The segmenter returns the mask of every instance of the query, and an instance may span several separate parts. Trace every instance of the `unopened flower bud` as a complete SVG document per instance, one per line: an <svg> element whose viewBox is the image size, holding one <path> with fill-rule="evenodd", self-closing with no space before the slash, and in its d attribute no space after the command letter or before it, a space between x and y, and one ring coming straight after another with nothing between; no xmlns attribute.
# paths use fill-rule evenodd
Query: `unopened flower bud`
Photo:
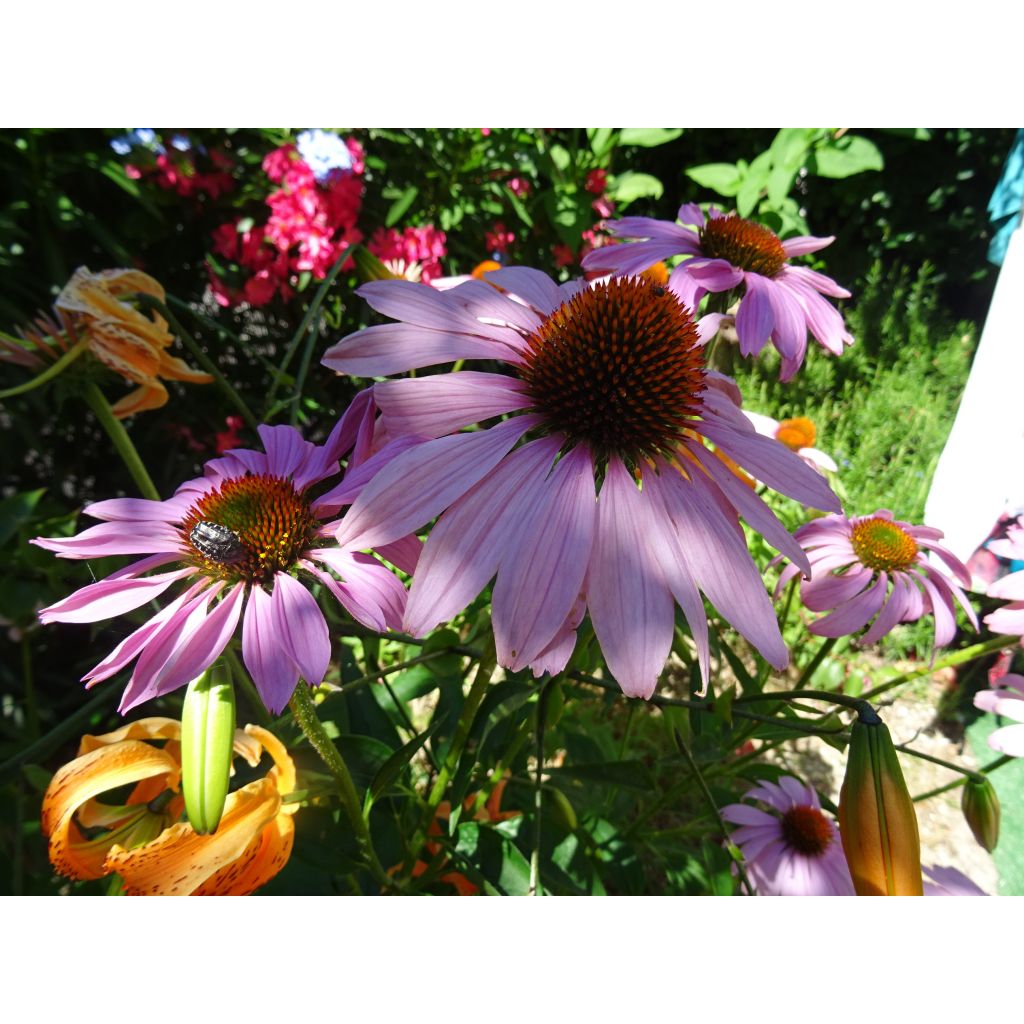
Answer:
<svg viewBox="0 0 1024 1024"><path fill-rule="evenodd" d="M857 895L923 895L918 826L913 802L908 791L888 729L872 710L864 709L852 727L845 776L840 796L839 821L841 839Z"/></svg>
<svg viewBox="0 0 1024 1024"><path fill-rule="evenodd" d="M1000 803L994 787L986 777L981 779L970 778L964 786L961 805L965 819L978 843L988 852L992 852L997 846L999 835L1001 812Z"/></svg>
<svg viewBox="0 0 1024 1024"><path fill-rule="evenodd" d="M216 831L224 808L229 785L235 727L235 700L230 672L226 665L219 663L189 684L183 705L181 738L182 787L188 819L196 833L207 834Z"/></svg>

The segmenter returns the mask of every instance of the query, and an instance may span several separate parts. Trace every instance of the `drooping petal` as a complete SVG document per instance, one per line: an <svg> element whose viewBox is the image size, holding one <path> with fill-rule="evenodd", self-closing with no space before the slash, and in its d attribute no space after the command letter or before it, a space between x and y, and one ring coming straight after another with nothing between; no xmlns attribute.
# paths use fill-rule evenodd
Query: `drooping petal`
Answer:
<svg viewBox="0 0 1024 1024"><path fill-rule="evenodd" d="M253 586L250 591L243 619L242 648L243 660L266 707L272 714L279 714L287 704L299 680L299 669L286 652L278 636L274 619L272 598L260 586Z"/></svg>
<svg viewBox="0 0 1024 1024"><path fill-rule="evenodd" d="M861 639L860 643L865 646L873 643L885 636L898 624L905 613L908 606L907 588L913 588L913 584L902 574L898 573L893 576L893 589L886 603L872 625Z"/></svg>
<svg viewBox="0 0 1024 1024"><path fill-rule="evenodd" d="M807 267L799 266L787 266L782 272L782 276L788 278L794 278L813 288L820 293L836 298L849 298L851 294L848 290L838 285L834 280Z"/></svg>
<svg viewBox="0 0 1024 1024"><path fill-rule="evenodd" d="M405 629L416 637L426 635L441 622L451 619L477 596L496 573L511 534L511 526L506 526L509 504L528 480L549 473L561 442L560 438L545 438L527 444L504 459L499 466L467 492L441 517L431 532L422 553L409 595L405 618Z"/></svg>
<svg viewBox="0 0 1024 1024"><path fill-rule="evenodd" d="M520 297L543 315L549 314L559 307L564 301L556 283L546 274L541 271L526 266L511 266L487 272L485 276L486 281Z"/></svg>
<svg viewBox="0 0 1024 1024"><path fill-rule="evenodd" d="M311 511L320 516L327 516L335 513L345 505L354 502L364 488L382 468L399 455L428 439L417 435L408 435L396 439L388 443L376 453L354 467L348 469L340 483L317 498L311 504Z"/></svg>
<svg viewBox="0 0 1024 1024"><path fill-rule="evenodd" d="M405 609L407 593L401 582L395 575L372 556L359 552L353 553L324 547L311 552L311 556L330 566L359 597L361 605L369 604L377 609L386 627L400 629Z"/></svg>
<svg viewBox="0 0 1024 1024"><path fill-rule="evenodd" d="M711 292L724 292L736 287L746 278L744 272L723 259L691 259L681 265L688 274L702 287Z"/></svg>
<svg viewBox="0 0 1024 1024"><path fill-rule="evenodd" d="M638 275L656 263L670 259L681 251L678 242L651 241L634 243L627 245L606 245L593 250L584 257L582 264L587 272L611 273L620 276Z"/></svg>
<svg viewBox="0 0 1024 1024"><path fill-rule="evenodd" d="M769 339L775 325L775 313L769 294L771 285L757 274L746 274L746 293L740 302L736 318L736 328L741 354L745 356L755 355L762 349Z"/></svg>
<svg viewBox="0 0 1024 1024"><path fill-rule="evenodd" d="M365 487L343 520L336 536L339 546L354 549L373 547L395 540L414 532L440 513L490 471L535 422L531 416L520 416L483 431L449 436L423 443L396 457Z"/></svg>
<svg viewBox="0 0 1024 1024"><path fill-rule="evenodd" d="M276 817L281 805L281 797L272 781L267 777L249 784L228 796L220 823L213 834L199 836L188 824L175 824L151 842L129 851L115 845L107 859L107 869L121 875L127 895L190 895L219 870L244 857L248 848Z"/></svg>
<svg viewBox="0 0 1024 1024"><path fill-rule="evenodd" d="M581 592L593 542L597 500L595 492L593 464L587 447L579 445L561 459L548 478L538 475L527 480L513 499L509 512L510 522L519 524L498 568L493 597L493 623L499 663L517 669L527 666L550 644Z"/></svg>
<svg viewBox="0 0 1024 1024"><path fill-rule="evenodd" d="M837 513L841 512L841 504L824 478L809 467L797 456L778 441L759 435L752 431L745 433L720 421L705 417L698 428L701 433L718 446L738 464L778 492L812 507Z"/></svg>
<svg viewBox="0 0 1024 1024"><path fill-rule="evenodd" d="M823 237L803 236L796 236L783 241L782 246L788 258L792 258L818 251L828 246L835 240L834 236Z"/></svg>
<svg viewBox="0 0 1024 1024"><path fill-rule="evenodd" d="M415 535L410 535L386 545L378 545L375 549L378 554L387 561L392 563L401 571L409 575L415 572L425 543Z"/></svg>
<svg viewBox="0 0 1024 1024"><path fill-rule="evenodd" d="M812 612L822 612L833 609L855 597L865 589L873 579L873 571L865 567L853 567L842 575L829 575L818 571L816 567L811 579L803 584L801 591L801 598L804 604Z"/></svg>
<svg viewBox="0 0 1024 1024"><path fill-rule="evenodd" d="M330 661L331 647L327 623L315 599L301 583L286 573L275 574L272 596L272 611L277 640L310 686L318 686L324 678Z"/></svg>
<svg viewBox="0 0 1024 1024"><path fill-rule="evenodd" d="M809 631L816 635L834 638L850 635L858 631L879 611L886 596L888 584L888 575L882 571L873 585L829 614L817 620L809 626Z"/></svg>
<svg viewBox="0 0 1024 1024"><path fill-rule="evenodd" d="M653 693L671 647L674 620L672 599L666 582L647 542L652 530L649 520L650 502L645 499L621 461L615 456L609 460L598 502L596 530L587 587L587 599L594 628L609 668L627 695L649 699Z"/></svg>

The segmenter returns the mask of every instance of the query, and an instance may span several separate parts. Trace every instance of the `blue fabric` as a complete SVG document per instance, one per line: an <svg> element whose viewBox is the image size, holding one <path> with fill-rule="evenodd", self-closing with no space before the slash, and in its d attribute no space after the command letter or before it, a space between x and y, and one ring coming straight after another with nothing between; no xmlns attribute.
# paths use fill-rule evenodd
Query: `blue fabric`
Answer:
<svg viewBox="0 0 1024 1024"><path fill-rule="evenodd" d="M998 266L1002 266L1011 234L1020 225L1024 200L1024 129L1019 129L1004 166L1002 175L991 197L987 208L995 230L988 252L988 260Z"/></svg>

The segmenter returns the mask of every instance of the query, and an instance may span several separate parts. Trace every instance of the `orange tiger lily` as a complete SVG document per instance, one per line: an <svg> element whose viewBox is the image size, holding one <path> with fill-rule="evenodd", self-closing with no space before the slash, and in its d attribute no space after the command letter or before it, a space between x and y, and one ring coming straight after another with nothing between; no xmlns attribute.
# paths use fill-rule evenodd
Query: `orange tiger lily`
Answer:
<svg viewBox="0 0 1024 1024"><path fill-rule="evenodd" d="M274 877L288 861L293 844L295 804L284 804L281 797L295 790L295 765L278 738L253 724L235 732L234 749L252 768L257 766L265 749L274 762L266 776L229 794L219 827L211 835L198 835L189 824L179 821L184 805L180 792L180 722L164 718L146 718L100 736L83 736L78 757L56 772L43 798L42 831L48 837L50 859L57 872L78 880L95 879L114 873L121 875L126 895L246 895ZM136 784L123 806L100 803L96 796L129 783ZM146 741L164 741L162 748Z"/></svg>
<svg viewBox="0 0 1024 1024"><path fill-rule="evenodd" d="M209 384L213 378L208 374L194 370L168 351L174 339L166 322L155 312L147 316L122 299L139 292L165 302L165 290L156 280L139 270L115 269L94 273L80 266L58 296L54 306L72 340L88 339L89 350L104 364L139 387L114 405L113 413L120 418L165 405L169 394L159 378Z"/></svg>

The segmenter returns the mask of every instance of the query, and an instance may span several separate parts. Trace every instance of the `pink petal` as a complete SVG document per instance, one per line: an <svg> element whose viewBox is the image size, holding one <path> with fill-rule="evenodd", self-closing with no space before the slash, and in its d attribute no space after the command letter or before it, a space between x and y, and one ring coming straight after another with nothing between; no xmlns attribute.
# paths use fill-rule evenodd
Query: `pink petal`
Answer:
<svg viewBox="0 0 1024 1024"><path fill-rule="evenodd" d="M328 349L321 360L323 365L342 374L364 377L382 376L465 359L495 359L509 361L515 354L513 349L483 337L438 330L429 330L406 323L390 323L366 328L348 336Z"/></svg>
<svg viewBox="0 0 1024 1024"><path fill-rule="evenodd" d="M266 451L268 472L270 475L288 478L297 472L316 450L316 446L304 439L296 428L286 425L270 426L264 424L256 428Z"/></svg>
<svg viewBox="0 0 1024 1024"><path fill-rule="evenodd" d="M609 233L619 238L685 244L690 248L676 250L696 252L697 234L691 230L673 222L643 217L625 217L606 222L606 228ZM701 215L699 224L703 224L703 216Z"/></svg>
<svg viewBox="0 0 1024 1024"><path fill-rule="evenodd" d="M722 259L693 259L685 262L682 266L689 275L702 287L712 292L720 292L727 291L738 286L745 278L744 272Z"/></svg>
<svg viewBox="0 0 1024 1024"><path fill-rule="evenodd" d="M912 570L911 573L920 580L931 602L935 623L935 643L936 647L945 646L954 638L956 631L956 623L952 599L948 586L941 586L927 576Z"/></svg>
<svg viewBox="0 0 1024 1024"><path fill-rule="evenodd" d="M423 443L393 459L363 490L343 520L337 535L338 545L350 549L370 548L399 539L417 530L439 514L495 467L535 421L531 416L520 416L483 431L453 435Z"/></svg>
<svg viewBox="0 0 1024 1024"><path fill-rule="evenodd" d="M810 611L821 612L833 609L850 600L865 589L873 579L873 571L863 567L853 567L842 575L819 575L816 569L810 581L805 582L801 589L801 600Z"/></svg>
<svg viewBox="0 0 1024 1024"><path fill-rule="evenodd" d="M758 649L769 663L780 669L788 665L788 652L781 638L774 609L761 576L748 551L742 537L712 498L699 484L699 476L689 483L677 472L665 472L658 479L665 506L675 526L679 547L701 589L725 618Z"/></svg>
<svg viewBox="0 0 1024 1024"><path fill-rule="evenodd" d="M184 540L181 530L164 522L133 522L129 524L120 521L100 523L70 538L34 538L30 543L57 553L58 557L73 559L87 559L124 554L145 554L163 552L183 552Z"/></svg>
<svg viewBox="0 0 1024 1024"><path fill-rule="evenodd" d="M317 602L304 586L288 574L279 572L275 576L271 599L273 620L278 642L310 686L318 686L326 674L330 661L331 647L327 624Z"/></svg>
<svg viewBox="0 0 1024 1024"><path fill-rule="evenodd" d="M539 270L522 266L512 266L486 273L486 280L513 294L517 295L541 313L547 316L561 305L564 301L556 283L546 274Z"/></svg>
<svg viewBox="0 0 1024 1024"><path fill-rule="evenodd" d="M415 535L412 534L389 544L379 545L374 549L380 556L397 567L401 571L409 575L414 574L425 543Z"/></svg>
<svg viewBox="0 0 1024 1024"><path fill-rule="evenodd" d="M707 416L698 425L697 429L741 466L775 490L806 505L826 511L841 512L841 504L824 478L809 467L797 456L780 443L772 439L763 437L753 432L745 433Z"/></svg>
<svg viewBox="0 0 1024 1024"><path fill-rule="evenodd" d="M852 293L840 286L832 279L807 267L799 266L788 266L781 272L784 277L794 278L813 288L820 293L836 298L849 298Z"/></svg>
<svg viewBox="0 0 1024 1024"><path fill-rule="evenodd" d="M1024 725L1013 725L996 729L988 738L988 743L991 748L1002 753L1015 757L1024 757Z"/></svg>
<svg viewBox="0 0 1024 1024"><path fill-rule="evenodd" d="M187 495L175 496L165 501L153 501L148 499L126 498L110 499L86 505L83 510L84 514L96 519L108 521L152 521L172 523L181 521L193 502L191 496Z"/></svg>
<svg viewBox="0 0 1024 1024"><path fill-rule="evenodd" d="M809 631L815 635L836 638L849 635L858 631L879 611L886 596L888 585L888 575L882 571L873 585L862 593L840 606L834 611L810 625Z"/></svg>
<svg viewBox="0 0 1024 1024"><path fill-rule="evenodd" d="M818 251L828 246L835 240L834 236L823 237L803 236L796 236L783 241L782 246L788 258L807 254Z"/></svg>
<svg viewBox="0 0 1024 1024"><path fill-rule="evenodd" d="M406 604L406 591L400 580L389 570L370 555L325 548L312 551L311 556L334 570L345 582L352 593L357 596L361 607L371 606L385 626L396 629L400 628Z"/></svg>
<svg viewBox="0 0 1024 1024"><path fill-rule="evenodd" d="M242 644L243 660L266 707L273 714L279 714L287 704L299 680L299 670L286 653L280 639L274 618L272 597L259 586L253 586L250 590L243 621Z"/></svg>
<svg viewBox="0 0 1024 1024"><path fill-rule="evenodd" d="M58 622L81 623L97 621L134 610L159 596L175 581L196 572L196 568L191 567L140 579L132 578L101 581L84 587L63 600L38 612L42 623Z"/></svg>
<svg viewBox="0 0 1024 1024"><path fill-rule="evenodd" d="M1024 600L1024 569L1003 577L988 587L988 596L1006 600L1016 601Z"/></svg>
<svg viewBox="0 0 1024 1024"><path fill-rule="evenodd" d="M399 455L424 442L427 438L415 435L401 437L388 443L376 453L357 465L347 469L341 482L311 502L311 511L322 518L337 512L344 506L355 501L366 486L382 468Z"/></svg>
<svg viewBox="0 0 1024 1024"><path fill-rule="evenodd" d="M674 621L672 599L659 567L646 542L653 529L649 519L649 505L620 460L613 456L609 461L598 502L596 532L588 582L587 599L593 625L608 667L627 695L648 699L653 693L671 647Z"/></svg>
<svg viewBox="0 0 1024 1024"><path fill-rule="evenodd" d="M771 284L757 274L747 274L746 279L746 293L740 302L736 318L736 327L741 355L749 356L759 353L769 339L775 324L775 314L769 294Z"/></svg>
<svg viewBox="0 0 1024 1024"><path fill-rule="evenodd" d="M670 259L681 252L680 244L675 242L652 241L603 246L593 250L584 257L582 265L587 272L610 273L618 276L639 275L656 263Z"/></svg>
<svg viewBox="0 0 1024 1024"><path fill-rule="evenodd" d="M494 373L465 371L456 373L378 383L375 387L376 400L383 413L385 424L392 435L417 434L435 438L487 419L529 407L533 403L520 380Z"/></svg>
<svg viewBox="0 0 1024 1024"><path fill-rule="evenodd" d="M455 502L433 528L424 547L410 591L405 618L405 629L416 637L426 635L440 623L451 619L477 596L495 574L510 539L513 524L507 523L509 504L528 480L548 475L561 443L561 438L545 438L527 444L504 459L496 469Z"/></svg>
<svg viewBox="0 0 1024 1024"><path fill-rule="evenodd" d="M529 665L552 641L580 594L591 552L597 508L593 465L587 448L580 444L560 460L550 476L537 475L526 480L508 509L510 523L521 524L503 552L493 593L493 625L499 663L517 670Z"/></svg>

